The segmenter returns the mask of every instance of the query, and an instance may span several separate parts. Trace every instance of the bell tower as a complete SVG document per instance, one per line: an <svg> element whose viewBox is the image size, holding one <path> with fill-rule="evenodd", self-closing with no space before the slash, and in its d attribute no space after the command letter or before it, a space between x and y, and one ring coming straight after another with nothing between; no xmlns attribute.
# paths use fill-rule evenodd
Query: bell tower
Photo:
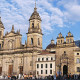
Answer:
<svg viewBox="0 0 80 80"><path fill-rule="evenodd" d="M64 37L63 37L61 32L60 32L57 38L57 44L59 44L59 45L64 43Z"/></svg>
<svg viewBox="0 0 80 80"><path fill-rule="evenodd" d="M0 18L0 49L2 49L3 45L3 40L4 30L4 26L1 20L1 15Z"/></svg>
<svg viewBox="0 0 80 80"><path fill-rule="evenodd" d="M32 49L34 48L35 49L42 49L42 37L43 33L42 35L41 24L41 19L38 12L37 13L36 3L35 1L35 6L34 11L31 16L29 20L30 25L29 26L27 36L27 48L29 49L33 48Z"/></svg>

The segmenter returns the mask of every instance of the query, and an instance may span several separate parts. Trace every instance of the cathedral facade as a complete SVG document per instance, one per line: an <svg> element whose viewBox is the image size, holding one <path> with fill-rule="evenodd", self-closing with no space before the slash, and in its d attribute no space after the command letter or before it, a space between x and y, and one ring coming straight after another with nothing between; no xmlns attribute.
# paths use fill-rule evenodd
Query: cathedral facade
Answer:
<svg viewBox="0 0 80 80"><path fill-rule="evenodd" d="M21 36L20 31L19 29L16 33L14 30L14 25L12 25L12 29L9 33L8 31L5 35L3 35L4 33L4 29L5 29L0 16L0 74L4 75L8 75L17 74L15 75L22 74L34 74L32 73L36 74L36 70L35 70L36 65L35 63L37 59L37 55L40 54L41 50L42 52L42 37L43 33L42 35L41 24L41 19L38 12L37 13L37 9L35 6L34 11L31 16L29 20L30 25L28 30L27 37L27 43L26 41L24 46L23 44L22 46L21 41L22 34Z"/></svg>
<svg viewBox="0 0 80 80"><path fill-rule="evenodd" d="M71 75L75 74L79 74L80 70L80 66L79 63L77 65L77 58L79 62L80 59L79 57L80 57L80 56L77 56L74 54L79 54L80 52L80 40L76 41L74 41L74 38L71 32L69 31L65 39L61 32L59 34L57 38L57 40L56 44L52 43L49 44L46 48L47 51L55 51L56 52L55 56L56 55L55 59L56 58L55 64L56 62L56 73L59 74L59 71L61 75L65 75L66 73L66 75L73 74ZM77 50L78 48L78 52ZM78 69L79 67L79 71ZM75 67L76 66L78 67Z"/></svg>
<svg viewBox="0 0 80 80"><path fill-rule="evenodd" d="M64 38L61 33L60 33L57 38L57 42L55 45L54 40L51 40L51 43L46 47L46 51L43 51L42 48L42 35L43 37L41 26L41 21L42 21L40 17L38 11L37 13L37 9L35 6L34 11L31 16L29 20L30 25L29 26L27 36L27 42L25 42L25 45L22 45L21 41L22 35L21 36L20 31L19 29L16 33L14 30L14 25L12 25L12 29L9 33L8 31L4 36L4 29L5 29L0 16L0 74L3 75L10 75L27 74L31 74L35 76L37 75L37 76L41 74L42 76L43 72L42 69L37 69L37 65L39 64L42 65L43 63L44 67L49 62L48 66L49 65L53 66L51 68L53 69L49 69L49 72L53 75L57 73L58 75L59 71L60 71L62 75L72 73L70 74L75 74L75 65L74 50L75 50L80 47L78 46L77 46L74 40L74 38L72 34L70 33L72 32L68 32L68 35L66 36L66 40L65 42ZM49 75L51 75L47 72L47 69L45 67L46 74L47 76ZM38 61L39 56L41 59L41 61ZM48 56L50 61L46 60L48 59ZM50 64L52 63L53 65ZM53 60L52 58L53 56ZM47 73L49 74L47 75Z"/></svg>

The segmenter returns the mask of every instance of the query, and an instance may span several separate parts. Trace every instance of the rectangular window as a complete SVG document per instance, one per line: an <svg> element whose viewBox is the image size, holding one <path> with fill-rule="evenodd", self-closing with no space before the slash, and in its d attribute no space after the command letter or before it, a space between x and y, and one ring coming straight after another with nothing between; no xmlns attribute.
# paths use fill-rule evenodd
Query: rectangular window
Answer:
<svg viewBox="0 0 80 80"><path fill-rule="evenodd" d="M50 70L50 74L52 74L52 70Z"/></svg>
<svg viewBox="0 0 80 80"><path fill-rule="evenodd" d="M43 70L41 70L41 74L43 74Z"/></svg>
<svg viewBox="0 0 80 80"><path fill-rule="evenodd" d="M53 60L53 57L51 57L51 60Z"/></svg>
<svg viewBox="0 0 80 80"><path fill-rule="evenodd" d="M80 67L77 67L77 72L80 72Z"/></svg>
<svg viewBox="0 0 80 80"><path fill-rule="evenodd" d="M47 70L45 70L45 74L47 74Z"/></svg>
<svg viewBox="0 0 80 80"><path fill-rule="evenodd" d="M52 68L52 64L50 64L50 68Z"/></svg>
<svg viewBox="0 0 80 80"><path fill-rule="evenodd" d="M39 64L37 64L37 68L39 68Z"/></svg>
<svg viewBox="0 0 80 80"><path fill-rule="evenodd" d="M44 61L44 58L42 58L42 61Z"/></svg>
<svg viewBox="0 0 80 80"><path fill-rule="evenodd" d="M77 58L77 62L75 63L80 63L80 58Z"/></svg>
<svg viewBox="0 0 80 80"><path fill-rule="evenodd" d="M41 68L43 68L43 64L41 64Z"/></svg>
<svg viewBox="0 0 80 80"><path fill-rule="evenodd" d="M49 67L47 66L49 65L45 64L45 68Z"/></svg>
<svg viewBox="0 0 80 80"><path fill-rule="evenodd" d="M46 61L48 61L48 58L46 58Z"/></svg>

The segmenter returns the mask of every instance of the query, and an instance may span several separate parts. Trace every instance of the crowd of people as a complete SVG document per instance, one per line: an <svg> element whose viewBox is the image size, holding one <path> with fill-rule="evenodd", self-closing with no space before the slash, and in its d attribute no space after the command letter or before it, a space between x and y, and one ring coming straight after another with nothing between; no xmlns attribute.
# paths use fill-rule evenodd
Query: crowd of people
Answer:
<svg viewBox="0 0 80 80"><path fill-rule="evenodd" d="M76 79L80 80L80 73L79 75L75 75L74 73L74 75L68 74L70 75L62 75L64 76L58 75L48 76L44 77L40 77L36 78L36 76L32 77L23 77L25 76L20 74L17 76L3 76L4 79L8 79L13 80L20 79L33 80L78 80Z"/></svg>

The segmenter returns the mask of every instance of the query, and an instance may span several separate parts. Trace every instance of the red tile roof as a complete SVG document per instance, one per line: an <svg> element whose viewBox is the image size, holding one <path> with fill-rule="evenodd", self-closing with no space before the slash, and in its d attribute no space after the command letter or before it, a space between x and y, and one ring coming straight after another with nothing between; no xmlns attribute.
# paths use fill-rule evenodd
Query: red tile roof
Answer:
<svg viewBox="0 0 80 80"><path fill-rule="evenodd" d="M42 55L51 54L55 54L56 53L49 52L46 50L42 50L41 54L38 55Z"/></svg>

